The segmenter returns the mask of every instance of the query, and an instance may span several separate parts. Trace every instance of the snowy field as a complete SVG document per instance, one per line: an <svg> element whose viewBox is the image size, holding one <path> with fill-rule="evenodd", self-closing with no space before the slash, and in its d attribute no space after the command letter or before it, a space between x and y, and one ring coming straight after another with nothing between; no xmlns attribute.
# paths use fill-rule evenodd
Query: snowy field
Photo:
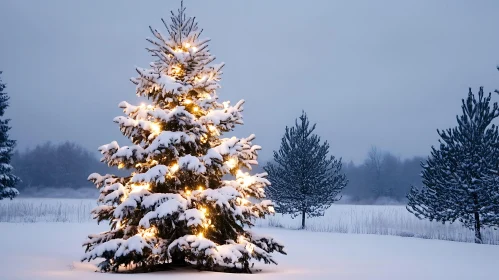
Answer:
<svg viewBox="0 0 499 280"><path fill-rule="evenodd" d="M418 279L495 279L497 275L496 269L499 265L499 246L427 239L439 239L471 241L473 234L457 225L444 225L418 220L408 213L403 206L372 206L334 205L324 217L307 219L308 231L294 230L300 226L300 220L278 215L259 222L256 231L274 236L285 244L288 256L276 255L279 266L255 265L260 271L250 275L238 275L186 270L154 273L147 275L147 279L164 279L171 276L181 280L196 277L200 279L352 279ZM96 273L94 263L79 263L84 250L80 245L88 233L96 233L107 229L105 224L98 226L87 214L95 204L95 200L67 199L18 199L12 201L0 200L0 279L13 280L20 279L95 279L145 279L143 274L110 274ZM497 231L486 231L486 242L499 244ZM426 238L407 238L411 236L417 236Z"/></svg>
<svg viewBox="0 0 499 280"><path fill-rule="evenodd" d="M274 280L287 279L338 279L353 280L362 279L381 280L402 279L406 280L479 279L496 279L499 265L499 246L401 237L373 235L328 233L268 228L258 228L259 232L273 235L286 245L288 256L276 255L279 266L259 264L255 266L262 271L250 275L242 274L237 275L187 270L151 273L146 276L142 274L114 274L96 273L94 263L79 263L83 250L80 245L87 233L102 231L105 227L89 223L41 223L0 223L1 238L0 243L0 279L13 280L35 279L40 280L73 279L77 280L90 279L94 280L135 279L174 279L179 280L196 278L201 280L206 279L270 279Z"/></svg>
<svg viewBox="0 0 499 280"><path fill-rule="evenodd" d="M437 223L418 219L408 212L404 206L349 205L333 205L323 217L307 219L307 231L324 232L366 234L391 235L406 237L415 237L427 239L435 239L468 242L474 242L474 234L457 223L444 225ZM10 201L0 201L0 222L20 222L24 223L47 222L83 223L92 222L89 212L96 204L95 200L85 199L17 199ZM256 225L260 227L278 227L288 229L299 229L301 224L301 218L292 219L288 216L277 215L263 220L257 221ZM484 243L499 244L499 231L486 228L483 232Z"/></svg>

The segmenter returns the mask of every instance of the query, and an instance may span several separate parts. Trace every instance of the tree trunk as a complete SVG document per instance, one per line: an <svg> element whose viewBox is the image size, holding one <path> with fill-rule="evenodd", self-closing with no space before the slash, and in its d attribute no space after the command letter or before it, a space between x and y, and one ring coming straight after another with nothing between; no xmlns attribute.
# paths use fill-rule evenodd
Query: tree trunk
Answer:
<svg viewBox="0 0 499 280"><path fill-rule="evenodd" d="M302 229L305 229L305 217L306 211L304 208L302 211Z"/></svg>
<svg viewBox="0 0 499 280"><path fill-rule="evenodd" d="M473 193L472 195L474 204L474 216L475 224L474 222L475 239L475 243L480 244L482 243L482 239L480 230L481 226L480 221L480 215L478 211L479 207L478 202L478 197L477 193Z"/></svg>
<svg viewBox="0 0 499 280"><path fill-rule="evenodd" d="M475 226L474 224L475 230L475 243L480 244L482 243L482 239L480 230L481 226L480 221L480 217L478 212L475 212L474 214L475 222Z"/></svg>
<svg viewBox="0 0 499 280"><path fill-rule="evenodd" d="M173 255L172 253L172 260L171 264L175 266L186 266L185 255L183 252L176 251Z"/></svg>

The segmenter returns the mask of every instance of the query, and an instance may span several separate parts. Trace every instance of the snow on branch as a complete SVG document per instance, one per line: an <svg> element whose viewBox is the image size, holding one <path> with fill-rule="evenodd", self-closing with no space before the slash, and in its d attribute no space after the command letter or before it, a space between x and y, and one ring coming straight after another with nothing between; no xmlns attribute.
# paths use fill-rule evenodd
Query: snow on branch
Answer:
<svg viewBox="0 0 499 280"><path fill-rule="evenodd" d="M87 179L88 180L95 184L98 187L96 188L100 188L105 185L109 183L113 182L117 179L116 176L115 176L111 174L101 175L97 173L91 173Z"/></svg>
<svg viewBox="0 0 499 280"><path fill-rule="evenodd" d="M139 76L135 78L132 78L132 82L136 85L136 89L137 95L142 96L148 96L148 94L154 91L160 91L162 97L173 95L179 95L193 88L190 85L178 82L177 80L168 75L159 73L153 69L136 68L136 70Z"/></svg>
<svg viewBox="0 0 499 280"><path fill-rule="evenodd" d="M266 179L267 173L261 173L252 175L247 172L240 171L236 173L236 180L222 180L222 186L229 186L246 195L252 196L256 198L265 198L265 187L269 186L270 182Z"/></svg>
<svg viewBox="0 0 499 280"><path fill-rule="evenodd" d="M180 166L180 169L183 169L192 171L196 173L201 174L206 172L206 169L204 165L198 158L191 155L185 155L187 156L180 157L178 161L178 165Z"/></svg>
<svg viewBox="0 0 499 280"><path fill-rule="evenodd" d="M217 244L208 239L192 235L186 235L173 241L168 247L168 251L170 254L176 251L180 251L186 254L189 261L193 264L210 267L223 266L233 266L238 264L241 266L248 257L249 252L246 249L244 245L233 243L235 244L230 244L217 246Z"/></svg>
<svg viewBox="0 0 499 280"><path fill-rule="evenodd" d="M165 181L165 177L168 173L169 171L168 167L167 167L163 165L158 165L153 167L144 173L142 173L136 174L132 177L131 182L139 183L143 182L150 183L154 182L157 183L164 183Z"/></svg>
<svg viewBox="0 0 499 280"><path fill-rule="evenodd" d="M261 147L257 145L252 145L251 141L256 137L253 134L248 137L239 139L235 137L220 139L220 144L210 149L202 159L207 165L219 164L220 159L225 159L224 166L225 172L229 172L238 166L247 168L251 170L251 165L255 165L258 164L257 160L257 151L261 149Z"/></svg>
<svg viewBox="0 0 499 280"><path fill-rule="evenodd" d="M178 151L174 147L175 145L186 144L195 144L194 137L195 136L191 136L185 132L178 131L172 132L174 131L164 131L159 134L149 146L145 149L146 153L151 154L162 149L169 149L173 150L178 155Z"/></svg>
<svg viewBox="0 0 499 280"><path fill-rule="evenodd" d="M149 212L142 217L139 222L139 225L149 229L151 221L165 218L179 212L184 212L187 208L187 200L183 198L179 195L175 196L167 196L163 197L164 201L159 204L154 210ZM147 205L151 205L151 201L147 201ZM158 201L153 204L159 203Z"/></svg>
<svg viewBox="0 0 499 280"><path fill-rule="evenodd" d="M139 145L127 146L120 147L116 141L110 143L99 147L99 150L103 156L100 161L107 162L110 166L114 165L117 166L121 165L125 165L128 161L132 160L132 164L136 160L143 160L145 152L143 148Z"/></svg>
<svg viewBox="0 0 499 280"><path fill-rule="evenodd" d="M223 104L224 108L219 110L212 110L202 117L200 119L201 122L208 125L213 125L222 131L229 131L233 129L236 124L243 124L243 119L242 115L244 100L240 100L235 106L229 106L230 102L224 102Z"/></svg>
<svg viewBox="0 0 499 280"><path fill-rule="evenodd" d="M82 259L82 261L90 261L94 259L98 258L104 255L112 255L116 258L127 256L129 256L132 252L141 256L146 248L152 251L153 247L150 243L149 239L139 234L138 234L126 239L118 238L107 241L93 246L91 250L86 253Z"/></svg>

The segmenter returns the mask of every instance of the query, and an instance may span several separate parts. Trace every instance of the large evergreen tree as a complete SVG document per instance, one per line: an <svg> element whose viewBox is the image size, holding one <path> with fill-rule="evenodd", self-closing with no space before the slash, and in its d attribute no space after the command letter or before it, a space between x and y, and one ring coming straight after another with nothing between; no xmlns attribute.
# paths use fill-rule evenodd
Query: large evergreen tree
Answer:
<svg viewBox="0 0 499 280"><path fill-rule="evenodd" d="M102 160L110 165L134 170L129 177L119 177L112 175L91 174L89 178L100 189L99 206L92 211L98 221L108 220L111 228L106 232L90 235L85 243L86 253L83 260L105 258L98 266L103 271L116 271L122 266L132 265L138 270L153 270L163 265L190 263L202 269L234 269L249 273L252 260L275 263L270 253L276 251L284 253L283 246L272 238L258 235L249 230L253 220L274 212L271 201L265 199L265 187L269 185L265 173L252 175L245 171L257 164L257 151L261 148L251 143L254 139L253 135L246 138L220 138L221 134L231 131L237 125L242 123L243 100L232 107L228 101L219 104L216 91L219 87L223 64L213 65L214 58L208 50L208 40L200 38L201 33L194 18L186 17L185 10L182 5L177 14L172 12L171 25L163 22L168 32L165 36L151 27L155 40L148 40L153 46L149 51L155 58L149 69L136 68L139 76L133 79L137 95L150 99L151 104L134 106L126 102L119 103L126 115L113 119L119 125L123 134L131 139L135 145L121 147L114 141L99 148L103 156ZM249 198L256 198L259 202L254 204ZM221 179L229 174L233 177Z"/></svg>
<svg viewBox="0 0 499 280"><path fill-rule="evenodd" d="M10 119L0 119L0 200L6 198L12 199L19 194L18 190L15 188L16 184L20 181L18 177L12 174L13 169L10 163L14 147L16 143L15 140L11 140L8 133L10 129L9 123ZM9 97L4 90L6 86L3 84L0 76L0 117L3 117L6 109L9 105ZM0 70L0 75L3 74Z"/></svg>
<svg viewBox="0 0 499 280"><path fill-rule="evenodd" d="M334 156L328 157L329 144L325 140L322 144L320 137L313 133L316 125L310 125L307 115L303 112L299 119L295 121L295 127L286 127L279 151L274 151L273 161L263 168L268 172L271 185L267 192L269 196L276 204L276 209L279 213L290 214L295 217L301 214L302 218L302 228L305 228L305 217L324 216L324 211L341 198L337 196L348 183L345 175L341 173L341 158L336 160Z"/></svg>
<svg viewBox="0 0 499 280"><path fill-rule="evenodd" d="M462 101L462 114L456 117L458 123L457 127L441 131L437 130L440 137L439 148L432 147L431 155L422 166L423 187L420 189L413 187L408 195L409 202L406 208L419 218L424 218L441 222L453 222L458 220L466 227L475 231L475 242L482 243L481 228L488 226L499 226L499 194L496 180L499 161L499 136L498 127L491 122L499 115L499 108L496 102L491 105L491 94L484 96L483 88L480 88L477 99L470 89L467 99Z"/></svg>

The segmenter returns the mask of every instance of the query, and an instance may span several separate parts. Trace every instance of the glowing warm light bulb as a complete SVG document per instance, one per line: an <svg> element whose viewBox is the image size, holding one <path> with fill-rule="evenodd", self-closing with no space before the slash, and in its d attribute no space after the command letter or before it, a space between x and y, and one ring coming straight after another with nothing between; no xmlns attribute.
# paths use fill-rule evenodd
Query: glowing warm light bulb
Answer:
<svg viewBox="0 0 499 280"><path fill-rule="evenodd" d="M132 184L131 187L131 192L138 192L144 189L145 189L149 190L150 188L150 184L146 184L142 185L138 184Z"/></svg>
<svg viewBox="0 0 499 280"><path fill-rule="evenodd" d="M154 134L159 134L161 131L161 126L159 124L155 123L151 123L150 126L151 132Z"/></svg>
<svg viewBox="0 0 499 280"><path fill-rule="evenodd" d="M192 102L193 101L189 99L185 99L184 102L184 104L191 104Z"/></svg>
<svg viewBox="0 0 499 280"><path fill-rule="evenodd" d="M204 238L204 234L201 232L199 233L198 233L197 237L200 238Z"/></svg>
<svg viewBox="0 0 499 280"><path fill-rule="evenodd" d="M237 239L238 241L238 243L242 243L244 240L244 236L243 235L239 235Z"/></svg>
<svg viewBox="0 0 499 280"><path fill-rule="evenodd" d="M183 45L187 48L190 48L191 47L190 43L186 43Z"/></svg>
<svg viewBox="0 0 499 280"><path fill-rule="evenodd" d="M199 111L199 107L195 106L193 109L194 112L198 112Z"/></svg>
<svg viewBox="0 0 499 280"><path fill-rule="evenodd" d="M177 75L183 74L182 73L182 66L181 64L177 64L177 65L172 66L171 70L172 74Z"/></svg>
<svg viewBox="0 0 499 280"><path fill-rule="evenodd" d="M212 125L208 125L208 129L212 132L216 132L217 130L216 126Z"/></svg>
<svg viewBox="0 0 499 280"><path fill-rule="evenodd" d="M203 207L200 209L203 213L206 213L207 211L207 209Z"/></svg>
<svg viewBox="0 0 499 280"><path fill-rule="evenodd" d="M196 47L192 47L192 50L195 52L197 52L198 48Z"/></svg>
<svg viewBox="0 0 499 280"><path fill-rule="evenodd" d="M150 238L155 237L157 233L157 229L153 227L149 228L145 230L140 230L140 232L143 237L146 237Z"/></svg>
<svg viewBox="0 0 499 280"><path fill-rule="evenodd" d="M229 168L232 169L236 167L237 165L237 159L233 158L230 158L226 163Z"/></svg>
<svg viewBox="0 0 499 280"><path fill-rule="evenodd" d="M251 254L252 253L254 249L254 245L251 243L247 243L247 245L245 247L247 251Z"/></svg>
<svg viewBox="0 0 499 280"><path fill-rule="evenodd" d="M254 182L252 178L248 176L245 176L243 180L244 184L248 186L253 184Z"/></svg>
<svg viewBox="0 0 499 280"><path fill-rule="evenodd" d="M171 166L170 169L171 173L174 173L178 171L179 169L179 168L178 164L175 164Z"/></svg>
<svg viewBox="0 0 499 280"><path fill-rule="evenodd" d="M190 196L191 192L190 190L186 190L185 192L188 196L189 194Z"/></svg>
<svg viewBox="0 0 499 280"><path fill-rule="evenodd" d="M206 81L208 78L208 76L206 75L201 75L203 76L198 77L200 76L196 76L195 79L196 82Z"/></svg>
<svg viewBox="0 0 499 280"><path fill-rule="evenodd" d="M125 167L125 164L121 162L118 164L118 169L121 169Z"/></svg>
<svg viewBox="0 0 499 280"><path fill-rule="evenodd" d="M198 190L201 191L204 189L203 186L198 186Z"/></svg>
<svg viewBox="0 0 499 280"><path fill-rule="evenodd" d="M208 139L205 135L202 135L200 138L201 143L206 143Z"/></svg>

